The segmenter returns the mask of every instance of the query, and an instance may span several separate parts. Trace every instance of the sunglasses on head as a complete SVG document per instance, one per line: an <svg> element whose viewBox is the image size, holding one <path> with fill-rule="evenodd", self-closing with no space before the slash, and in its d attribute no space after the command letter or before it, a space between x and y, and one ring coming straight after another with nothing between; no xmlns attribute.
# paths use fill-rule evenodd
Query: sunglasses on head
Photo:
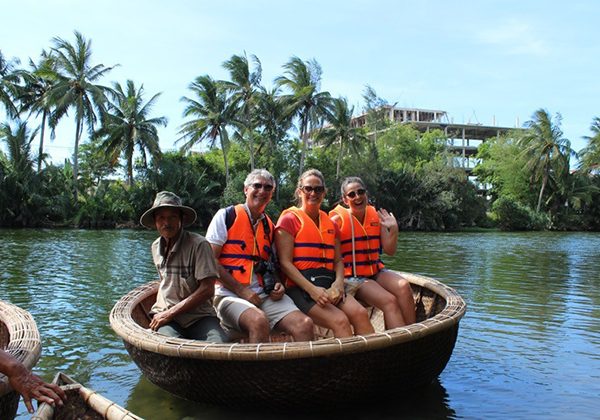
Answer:
<svg viewBox="0 0 600 420"><path fill-rule="evenodd" d="M262 189L267 192L272 191L273 189L273 185L270 184L254 183L250 185L256 190L258 190Z"/></svg>
<svg viewBox="0 0 600 420"><path fill-rule="evenodd" d="M301 189L303 191L307 194L309 194L312 192L314 192L316 194L321 194L325 191L325 187L323 186L314 186L316 187L310 186L302 186Z"/></svg>
<svg viewBox="0 0 600 420"><path fill-rule="evenodd" d="M357 195L359 196L363 196L366 192L366 190L364 189L359 189L355 191L350 191L350 192L346 194L346 196L352 199L356 197Z"/></svg>

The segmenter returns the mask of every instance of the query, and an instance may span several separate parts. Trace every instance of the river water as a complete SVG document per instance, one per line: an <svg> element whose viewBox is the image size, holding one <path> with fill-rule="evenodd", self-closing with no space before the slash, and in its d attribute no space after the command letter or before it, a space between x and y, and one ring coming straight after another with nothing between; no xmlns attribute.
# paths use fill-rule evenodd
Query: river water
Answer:
<svg viewBox="0 0 600 420"><path fill-rule="evenodd" d="M459 336L451 360L437 381L428 388L374 407L354 407L351 401L337 410L337 415L352 419L431 418L600 418L600 233L514 233L484 232L480 233L401 233L397 256L385 259L388 267L435 277L457 290L467 302L467 312L460 324ZM184 401L163 391L144 379L109 324L108 315L115 302L131 289L156 277L148 247L157 234L149 231L123 230L90 231L86 230L0 230L0 298L28 310L35 318L42 337L42 356L34 371L48 381L60 370L142 417L150 419L274 419L282 416L269 414L269 406L257 407L255 411L240 413L224 408ZM288 418L327 418L332 414L313 413L295 416L291 413ZM22 403L16 418L29 418Z"/></svg>

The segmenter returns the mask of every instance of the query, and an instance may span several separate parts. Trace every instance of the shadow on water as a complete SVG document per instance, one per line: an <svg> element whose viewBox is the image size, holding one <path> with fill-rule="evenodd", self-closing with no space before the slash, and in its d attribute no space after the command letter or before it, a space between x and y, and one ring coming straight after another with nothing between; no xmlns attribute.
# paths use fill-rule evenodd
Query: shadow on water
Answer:
<svg viewBox="0 0 600 420"><path fill-rule="evenodd" d="M448 395L445 389L437 379L430 386L424 387L399 395L392 401L385 401L366 406L356 406L351 400L344 406L331 407L331 410L311 410L310 406L301 412L273 412L267 404L262 407L257 407L250 410L236 410L188 401L172 396L148 381L144 376L139 381L132 391L127 402L127 409L142 417L151 419L222 420L278 420L282 418L297 420L313 419L320 420L329 420L333 418L358 419L384 419L411 418L448 419L456 418L456 413L448 404Z"/></svg>

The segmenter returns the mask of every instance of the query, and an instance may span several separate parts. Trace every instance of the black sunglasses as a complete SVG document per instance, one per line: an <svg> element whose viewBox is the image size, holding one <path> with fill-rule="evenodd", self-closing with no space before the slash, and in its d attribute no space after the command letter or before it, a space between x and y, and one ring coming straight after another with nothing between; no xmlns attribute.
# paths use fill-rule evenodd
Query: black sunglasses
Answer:
<svg viewBox="0 0 600 420"><path fill-rule="evenodd" d="M356 197L357 195L359 196L363 196L366 192L366 190L364 189L358 189L358 190L347 193L346 196L352 199Z"/></svg>
<svg viewBox="0 0 600 420"><path fill-rule="evenodd" d="M325 187L323 186L314 186L316 187L310 186L302 186L301 189L303 191L307 194L309 194L312 192L313 192L318 195L323 193L325 191Z"/></svg>
<svg viewBox="0 0 600 420"><path fill-rule="evenodd" d="M254 183L250 185L256 190L258 190L262 189L267 192L272 191L273 189L273 185L270 184Z"/></svg>

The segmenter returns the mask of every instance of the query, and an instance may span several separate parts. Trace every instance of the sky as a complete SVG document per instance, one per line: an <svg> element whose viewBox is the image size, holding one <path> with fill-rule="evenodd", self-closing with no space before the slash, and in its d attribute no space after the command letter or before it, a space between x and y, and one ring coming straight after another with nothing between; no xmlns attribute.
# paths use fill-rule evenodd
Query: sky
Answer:
<svg viewBox="0 0 600 420"><path fill-rule="evenodd" d="M553 0L494 0L464 1L442 0L212 0L97 0L93 2L70 0L0 0L0 49L6 58L18 58L25 68L30 58L37 62L42 49L51 49L55 36L75 43L75 29L92 42L92 64L117 65L100 83L109 86L116 81L124 85L129 78L144 88L146 100L161 92L151 115L168 117L168 127L159 128L161 150L178 149L178 130L184 121L182 97L191 95L188 86L196 77L207 74L216 79L226 79L229 75L221 65L233 55L256 55L262 64L264 86L270 88L275 78L284 74L283 66L293 55L305 60L316 60L322 68L322 89L337 97L346 97L358 113L364 106L362 95L366 85L371 86L381 98L397 106L447 111L450 122L514 127L523 125L540 108L562 116L561 128L576 152L585 146L593 118L600 115L600 80L597 75L600 64L600 2L579 0L564 2ZM65 120L59 124L56 140L46 142L53 163L61 163L73 153L74 125Z"/></svg>

